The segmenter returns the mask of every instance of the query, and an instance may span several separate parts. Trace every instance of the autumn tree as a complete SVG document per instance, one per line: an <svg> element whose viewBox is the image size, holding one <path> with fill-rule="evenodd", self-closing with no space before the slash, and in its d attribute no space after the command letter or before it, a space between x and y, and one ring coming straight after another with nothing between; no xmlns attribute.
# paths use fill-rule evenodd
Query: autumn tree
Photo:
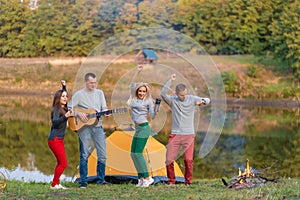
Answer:
<svg viewBox="0 0 300 200"><path fill-rule="evenodd" d="M20 57L24 56L20 50L22 46L22 42L24 38L24 30L27 23L26 19L29 12L30 11L26 4L18 0L0 0L0 57Z"/></svg>

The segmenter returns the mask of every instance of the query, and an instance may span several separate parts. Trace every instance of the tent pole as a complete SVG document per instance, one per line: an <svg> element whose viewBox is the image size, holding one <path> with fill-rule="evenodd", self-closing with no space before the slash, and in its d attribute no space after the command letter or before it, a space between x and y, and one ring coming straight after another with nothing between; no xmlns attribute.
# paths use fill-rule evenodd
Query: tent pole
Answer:
<svg viewBox="0 0 300 200"><path fill-rule="evenodd" d="M147 147L146 148L146 153L147 153L149 168L150 166L151 176L153 177L152 165L151 164L149 155Z"/></svg>

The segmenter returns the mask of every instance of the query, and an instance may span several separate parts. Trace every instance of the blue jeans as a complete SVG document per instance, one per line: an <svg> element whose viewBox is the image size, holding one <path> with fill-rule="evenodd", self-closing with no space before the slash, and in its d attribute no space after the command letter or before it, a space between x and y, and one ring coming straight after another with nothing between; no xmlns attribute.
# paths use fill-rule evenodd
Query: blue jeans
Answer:
<svg viewBox="0 0 300 200"><path fill-rule="evenodd" d="M92 138L94 145L96 149L98 161L97 164L97 177L96 181L97 183L101 183L105 182L105 177L106 155L106 147L105 134L103 130L102 126L97 127L93 126L86 126L78 130L79 143L80 153L80 173L81 183L87 183L88 165L89 150L91 137Z"/></svg>

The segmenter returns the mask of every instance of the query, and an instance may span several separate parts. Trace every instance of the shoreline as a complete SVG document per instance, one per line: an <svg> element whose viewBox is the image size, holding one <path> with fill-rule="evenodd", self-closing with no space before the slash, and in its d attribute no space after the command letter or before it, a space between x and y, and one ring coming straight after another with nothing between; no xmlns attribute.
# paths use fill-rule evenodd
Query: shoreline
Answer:
<svg viewBox="0 0 300 200"><path fill-rule="evenodd" d="M295 108L300 107L300 101L294 100L269 100L247 99L229 98L227 98L227 104L235 104L251 106L259 106L272 107Z"/></svg>

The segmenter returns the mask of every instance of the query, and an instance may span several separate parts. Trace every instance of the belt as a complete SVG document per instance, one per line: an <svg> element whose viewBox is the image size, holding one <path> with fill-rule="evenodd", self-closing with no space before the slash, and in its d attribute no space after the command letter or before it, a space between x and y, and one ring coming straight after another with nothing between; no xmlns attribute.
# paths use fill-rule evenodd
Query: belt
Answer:
<svg viewBox="0 0 300 200"><path fill-rule="evenodd" d="M145 123L135 124L137 126L142 126L143 127L148 125L148 122L143 122Z"/></svg>

